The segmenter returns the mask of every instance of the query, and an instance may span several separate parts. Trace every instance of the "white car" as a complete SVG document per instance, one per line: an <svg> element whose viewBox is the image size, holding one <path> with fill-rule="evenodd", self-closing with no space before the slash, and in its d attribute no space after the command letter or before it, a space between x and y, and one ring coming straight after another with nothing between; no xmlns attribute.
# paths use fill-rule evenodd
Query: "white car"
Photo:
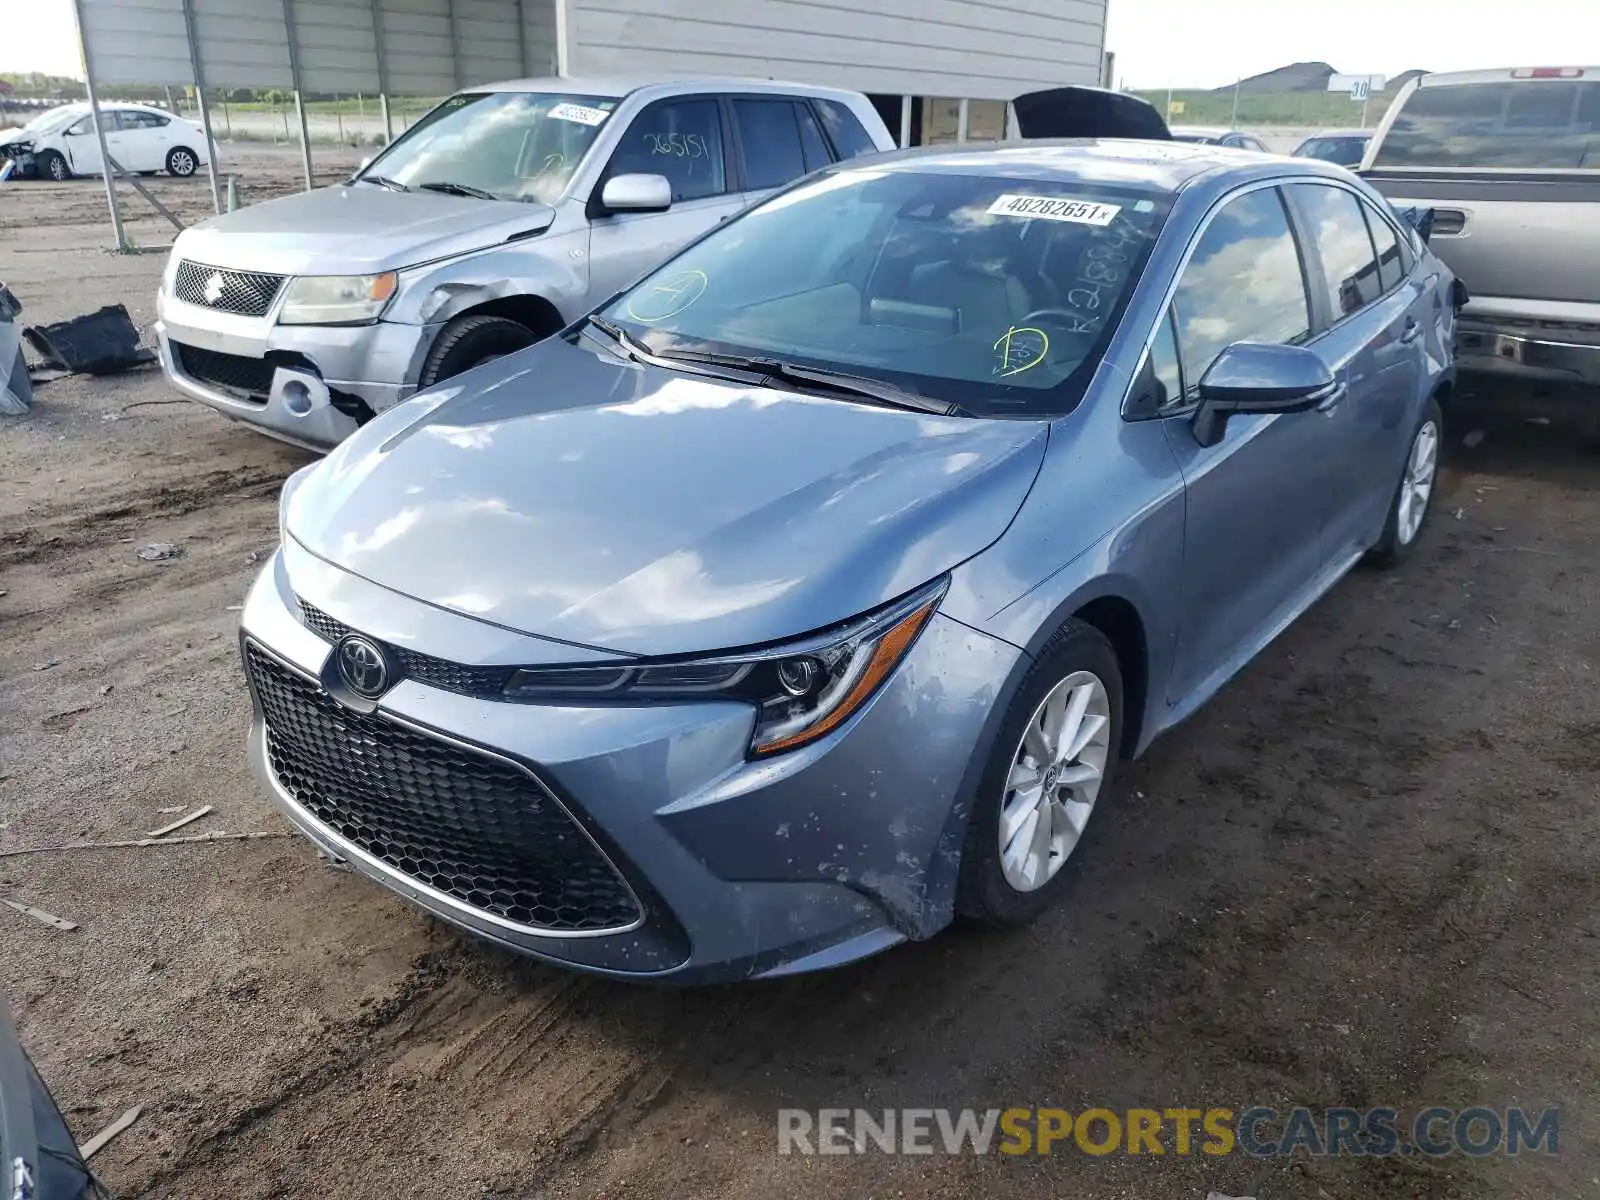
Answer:
<svg viewBox="0 0 1600 1200"><path fill-rule="evenodd" d="M107 151L124 170L150 175L163 170L176 177L190 177L207 162L206 139L200 125L160 108L128 103L100 104ZM31 154L33 170L39 177L60 181L79 175L103 174L101 149L88 103L75 103L48 110L19 131L0 131L0 142L19 160Z"/></svg>

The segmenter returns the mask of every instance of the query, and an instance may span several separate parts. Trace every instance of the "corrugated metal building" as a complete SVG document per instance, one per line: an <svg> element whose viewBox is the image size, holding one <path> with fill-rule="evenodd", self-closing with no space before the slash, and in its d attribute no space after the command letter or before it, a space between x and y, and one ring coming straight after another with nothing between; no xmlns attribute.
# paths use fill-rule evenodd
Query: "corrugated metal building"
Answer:
<svg viewBox="0 0 1600 1200"><path fill-rule="evenodd" d="M912 98L911 142L956 140L964 125L974 139L1004 135L1004 102L1024 91L1059 84L1101 82L1107 0L607 0L75 0L89 68L100 83L195 85L205 88L283 88L316 93L440 96L470 84L529 75L584 75L647 72L732 74L832 84L873 94L893 131L902 129L902 97Z"/></svg>
<svg viewBox="0 0 1600 1200"><path fill-rule="evenodd" d="M1005 135L1005 101L1024 91L1066 83L1096 84L1102 77L1106 0L800 0L543 0L550 10L565 8L568 74L640 70L688 70L789 79L853 88L873 96L892 131L902 129L901 96L913 98L911 142L957 141L961 127L961 101L966 100L968 135L977 140Z"/></svg>
<svg viewBox="0 0 1600 1200"><path fill-rule="evenodd" d="M1008 134L1008 101L1025 92L1055 85L1104 81L1105 0L73 0L91 101L102 84L193 87L208 140L213 140L207 97L234 89L284 89L294 93L308 188L315 177L303 102L305 95L378 95L385 131L393 137L390 96L442 97L466 86L522 77L615 75L645 73L734 75L841 86L867 93L903 145L998 139ZM124 244L113 180L107 177L108 205L118 245ZM223 203L212 146L211 184L218 210Z"/></svg>

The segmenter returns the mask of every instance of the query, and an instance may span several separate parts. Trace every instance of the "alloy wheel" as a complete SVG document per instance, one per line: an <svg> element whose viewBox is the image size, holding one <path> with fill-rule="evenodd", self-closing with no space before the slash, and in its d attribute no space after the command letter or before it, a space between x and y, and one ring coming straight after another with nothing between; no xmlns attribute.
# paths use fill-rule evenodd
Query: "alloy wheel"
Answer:
<svg viewBox="0 0 1600 1200"><path fill-rule="evenodd" d="M1439 439L1438 426L1429 419L1420 427L1413 442L1401 483L1397 511L1396 531L1400 544L1408 545L1416 538L1427 512L1436 476Z"/></svg>
<svg viewBox="0 0 1600 1200"><path fill-rule="evenodd" d="M175 175L186 177L194 173L196 166L196 160L186 151L179 150L173 153L170 164L170 168Z"/></svg>
<svg viewBox="0 0 1600 1200"><path fill-rule="evenodd" d="M1000 809L998 835L1002 870L1007 883L1018 892L1036 891L1055 877L1080 840L1100 792L1110 748L1111 708L1105 684L1092 672L1078 671L1066 676L1047 693L1031 717L1015 754Z"/></svg>

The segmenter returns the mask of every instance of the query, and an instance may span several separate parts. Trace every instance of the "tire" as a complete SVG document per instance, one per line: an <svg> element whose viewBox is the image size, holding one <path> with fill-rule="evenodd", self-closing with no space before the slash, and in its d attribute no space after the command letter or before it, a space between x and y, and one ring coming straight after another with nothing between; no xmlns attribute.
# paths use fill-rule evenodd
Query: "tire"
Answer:
<svg viewBox="0 0 1600 1200"><path fill-rule="evenodd" d="M184 146L178 146L171 149L166 157L166 170L172 177L187 178L195 174L199 165L199 159L195 152Z"/></svg>
<svg viewBox="0 0 1600 1200"><path fill-rule="evenodd" d="M1425 412L1414 430L1381 536L1368 554L1367 562L1381 568L1393 568L1410 556L1419 540L1429 514L1437 480L1438 455L1443 443L1444 423L1441 409L1436 399L1430 399ZM1425 481L1420 474L1425 466ZM1419 462L1419 453L1426 461ZM1425 482L1425 491L1418 490Z"/></svg>
<svg viewBox="0 0 1600 1200"><path fill-rule="evenodd" d="M46 150L37 156L36 163L38 173L41 178L59 182L71 179L73 174L65 159L60 153L53 150Z"/></svg>
<svg viewBox="0 0 1600 1200"><path fill-rule="evenodd" d="M428 354L419 382L419 387L426 388L482 364L524 348L540 339L527 327L509 319L488 315L475 315L458 318L445 326Z"/></svg>
<svg viewBox="0 0 1600 1200"><path fill-rule="evenodd" d="M1057 632L1024 678L1001 725L982 775L965 841L956 896L956 913L967 922L990 927L1021 926L1034 920L1062 895L1094 809L1111 792L1123 728L1123 687L1117 655L1108 640L1095 628L1073 619ZM1103 720L1087 749L1067 766L1098 768L1100 778L1091 795L1080 781L1040 787L1057 829L1071 838L1063 848L1052 841L1045 856L1026 856L1043 869L1030 884L1017 886L1017 860L1002 847L1007 825L1014 831L1010 848L1019 852L1030 826L1025 813L1031 806L1026 794L1036 789L1013 786L1018 773L1026 774L1038 757L1029 747L1040 731L1028 732L1045 713L1047 700L1061 690L1070 716L1073 701L1084 686L1092 689L1085 719ZM1047 802L1051 792L1070 801L1057 808ZM1056 783L1053 769L1040 783Z"/></svg>

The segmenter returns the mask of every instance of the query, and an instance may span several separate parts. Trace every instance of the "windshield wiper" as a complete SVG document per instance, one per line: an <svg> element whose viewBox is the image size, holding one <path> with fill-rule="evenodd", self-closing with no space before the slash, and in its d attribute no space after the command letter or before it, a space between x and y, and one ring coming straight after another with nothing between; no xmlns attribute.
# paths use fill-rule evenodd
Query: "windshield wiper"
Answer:
<svg viewBox="0 0 1600 1200"><path fill-rule="evenodd" d="M602 317L591 315L585 319L588 325L601 331L613 340L622 352L624 357L636 362L648 362L651 356L651 352L619 326Z"/></svg>
<svg viewBox="0 0 1600 1200"><path fill-rule="evenodd" d="M760 373L772 379L798 386L815 388L868 399L893 407L942 415L955 415L961 411L958 405L935 399L885 381L863 376L796 365L769 357L732 355L680 350L654 351L657 358L724 366Z"/></svg>
<svg viewBox="0 0 1600 1200"><path fill-rule="evenodd" d="M369 183L384 187L389 190L401 192L407 192L412 190L405 185L393 179L380 175L364 175L358 178L355 182Z"/></svg>
<svg viewBox="0 0 1600 1200"><path fill-rule="evenodd" d="M489 191L468 185L446 181L444 182L430 182L417 185L419 189L459 196L488 200L499 200L504 198Z"/></svg>

